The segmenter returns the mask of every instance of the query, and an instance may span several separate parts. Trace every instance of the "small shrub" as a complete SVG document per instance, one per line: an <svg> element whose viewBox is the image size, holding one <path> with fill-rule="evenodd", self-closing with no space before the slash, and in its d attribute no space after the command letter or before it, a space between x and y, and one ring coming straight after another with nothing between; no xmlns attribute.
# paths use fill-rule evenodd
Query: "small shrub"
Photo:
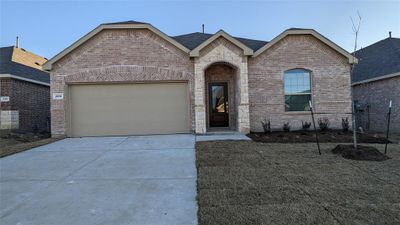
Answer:
<svg viewBox="0 0 400 225"><path fill-rule="evenodd" d="M324 117L326 118L322 118L318 119L318 124L321 131L327 131L329 128L330 123L328 118Z"/></svg>
<svg viewBox="0 0 400 225"><path fill-rule="evenodd" d="M262 126L264 131L264 133L270 133L271 131L271 125L270 120L266 120L266 119L262 121L261 122Z"/></svg>
<svg viewBox="0 0 400 225"><path fill-rule="evenodd" d="M283 131L288 132L290 132L291 126L290 128L290 123L289 122L285 122L283 125Z"/></svg>
<svg viewBox="0 0 400 225"><path fill-rule="evenodd" d="M342 118L342 129L344 132L348 132L349 130L349 121L347 117L346 118Z"/></svg>
<svg viewBox="0 0 400 225"><path fill-rule="evenodd" d="M304 130L308 130L311 126L311 122L307 122L306 120L306 122L302 121L302 129Z"/></svg>

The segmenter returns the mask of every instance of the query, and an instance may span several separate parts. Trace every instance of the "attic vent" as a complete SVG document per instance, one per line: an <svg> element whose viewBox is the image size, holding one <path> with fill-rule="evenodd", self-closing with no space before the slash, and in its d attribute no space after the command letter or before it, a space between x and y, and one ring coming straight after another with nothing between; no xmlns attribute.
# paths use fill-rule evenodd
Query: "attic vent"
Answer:
<svg viewBox="0 0 400 225"><path fill-rule="evenodd" d="M20 48L21 50L26 51L24 48Z"/></svg>
<svg viewBox="0 0 400 225"><path fill-rule="evenodd" d="M39 66L41 65L37 62L34 63Z"/></svg>

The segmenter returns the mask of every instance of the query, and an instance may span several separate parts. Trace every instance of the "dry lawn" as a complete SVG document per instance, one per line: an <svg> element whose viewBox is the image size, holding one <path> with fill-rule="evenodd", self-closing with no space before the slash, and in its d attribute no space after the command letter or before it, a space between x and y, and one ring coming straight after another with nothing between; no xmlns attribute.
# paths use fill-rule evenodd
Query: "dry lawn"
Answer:
<svg viewBox="0 0 400 225"><path fill-rule="evenodd" d="M315 144L310 143L298 144L261 143L248 141L218 141L214 142L198 142L196 146L196 154L198 174L198 181L199 225L214 224L267 224L280 224L284 225L297 224L347 224L351 225L382 224L400 224L400 145L391 144L388 149L391 159L382 162L366 161L352 161L330 153L330 149L334 148L336 144L322 144L323 152L322 156L318 155ZM372 144L382 151L384 146L380 144Z"/></svg>
<svg viewBox="0 0 400 225"><path fill-rule="evenodd" d="M15 141L8 139L0 139L0 141L8 141L7 144L0 146L0 158L13 154L31 149L37 147L51 143L62 139L58 138L45 138L47 139L43 139L30 142L21 142Z"/></svg>

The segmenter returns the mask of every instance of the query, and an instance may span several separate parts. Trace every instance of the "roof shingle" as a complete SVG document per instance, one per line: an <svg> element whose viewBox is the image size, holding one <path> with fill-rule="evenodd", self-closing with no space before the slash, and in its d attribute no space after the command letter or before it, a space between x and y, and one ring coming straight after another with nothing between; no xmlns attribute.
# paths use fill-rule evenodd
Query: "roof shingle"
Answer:
<svg viewBox="0 0 400 225"><path fill-rule="evenodd" d="M355 52L355 55L359 60L358 64L355 65L352 78L352 82L358 82L366 80L371 79L377 78L382 76L400 72L400 38L386 38L367 47L361 49Z"/></svg>
<svg viewBox="0 0 400 225"><path fill-rule="evenodd" d="M0 74L9 74L23 78L37 81L46 83L50 83L50 80L49 75L47 72L34 68L12 61L13 52L14 50L14 46L10 46L8 47L4 47L0 48Z"/></svg>
<svg viewBox="0 0 400 225"><path fill-rule="evenodd" d="M196 32L195 33L191 33L177 36L170 37L172 38L189 49L192 50L194 49L212 36L214 34ZM244 38L234 37L236 39L241 42L248 47L255 51L262 47L263 46L269 42L258 40L248 39Z"/></svg>

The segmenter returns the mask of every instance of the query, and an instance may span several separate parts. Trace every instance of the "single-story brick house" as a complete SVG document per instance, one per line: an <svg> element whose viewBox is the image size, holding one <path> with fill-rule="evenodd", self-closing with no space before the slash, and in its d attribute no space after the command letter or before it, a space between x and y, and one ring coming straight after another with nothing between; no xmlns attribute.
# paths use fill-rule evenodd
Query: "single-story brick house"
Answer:
<svg viewBox="0 0 400 225"><path fill-rule="evenodd" d="M319 117L329 117L332 128L340 128L342 117L348 117L351 110L351 88L350 69L352 64L358 62L353 56L337 45L312 29L288 29L269 42L234 37L221 30L214 34L194 33L176 36L168 36L150 24L133 21L102 24L77 41L47 62L43 67L51 73L51 122L53 135L82 136L153 134L223 131L230 130L246 133L253 131L262 131L261 121L270 118L273 129L281 129L284 122L290 122L293 129L301 128L301 121L310 121L308 101L312 100L315 110L320 113Z"/></svg>
<svg viewBox="0 0 400 225"><path fill-rule="evenodd" d="M50 132L50 82L49 73L41 69L42 65L48 60L44 57L37 55L17 46L1 47L0 50L0 129L1 133L18 132L24 133L29 132Z"/></svg>
<svg viewBox="0 0 400 225"><path fill-rule="evenodd" d="M353 97L356 102L357 108L357 127L361 127L366 131L372 131L385 132L387 125L387 117L389 102L392 99L392 109L390 129L395 132L400 132L400 38L394 38L390 36L367 47L361 49L355 52L355 56L359 59L359 63L355 66L352 79Z"/></svg>

